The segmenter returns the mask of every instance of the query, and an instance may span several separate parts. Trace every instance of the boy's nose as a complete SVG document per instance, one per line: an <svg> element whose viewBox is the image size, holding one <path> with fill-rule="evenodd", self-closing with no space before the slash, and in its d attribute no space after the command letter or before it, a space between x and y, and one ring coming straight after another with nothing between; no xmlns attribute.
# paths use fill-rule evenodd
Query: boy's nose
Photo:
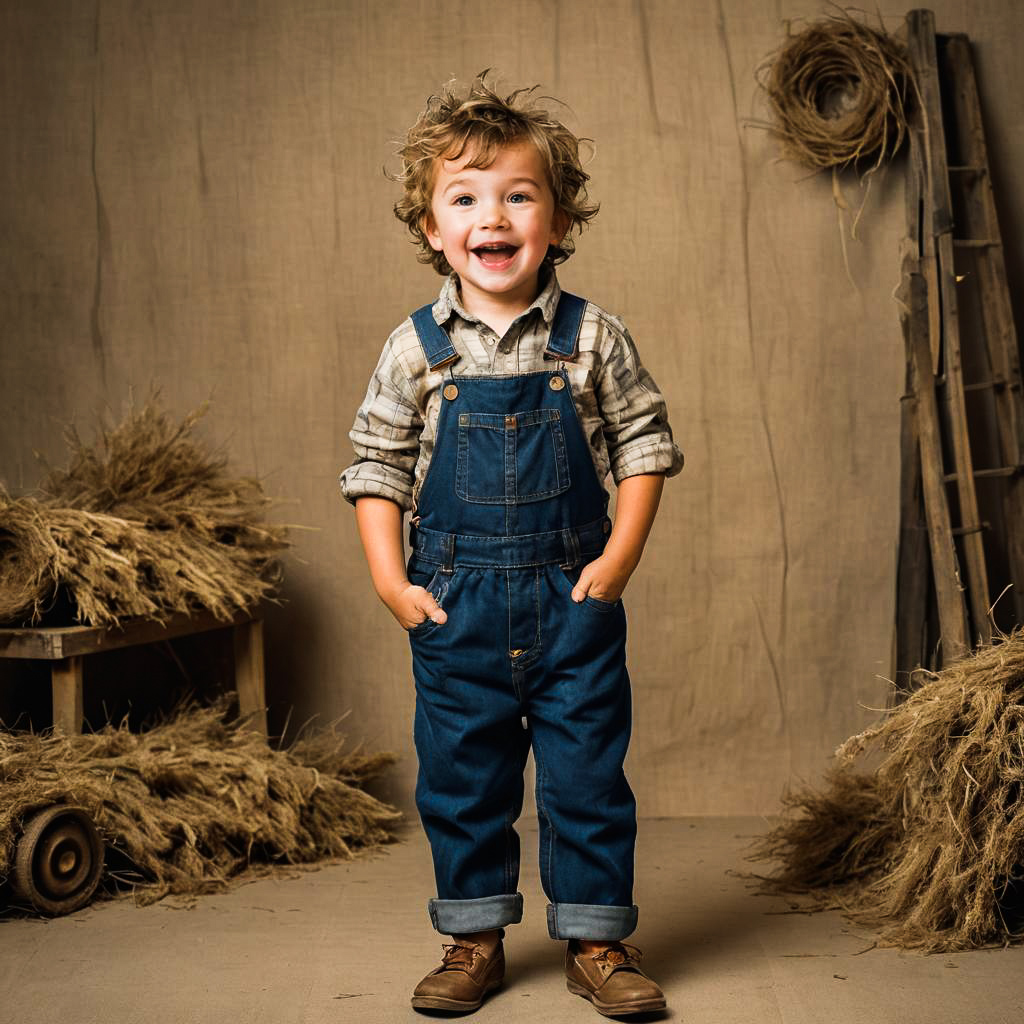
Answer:
<svg viewBox="0 0 1024 1024"><path fill-rule="evenodd" d="M506 212L502 203L495 201L480 203L478 207L479 219L479 225L482 227L507 227L509 223Z"/></svg>

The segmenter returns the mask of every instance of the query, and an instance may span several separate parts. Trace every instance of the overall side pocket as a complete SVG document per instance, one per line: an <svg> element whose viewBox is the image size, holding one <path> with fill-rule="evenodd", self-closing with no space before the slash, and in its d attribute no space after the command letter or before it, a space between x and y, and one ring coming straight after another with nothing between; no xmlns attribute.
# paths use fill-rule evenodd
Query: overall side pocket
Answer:
<svg viewBox="0 0 1024 1024"><path fill-rule="evenodd" d="M417 563L414 557L407 570L407 575L411 584L424 587L433 597L442 608L454 574L444 574L439 566L426 569L420 568L421 563ZM428 617L407 631L412 636L420 637L433 631L440 624Z"/></svg>
<svg viewBox="0 0 1024 1024"><path fill-rule="evenodd" d="M613 603L587 594L581 604L602 613L608 613L616 610L621 604L621 598ZM581 574L581 569L568 570L560 566L558 570L562 578L569 584L568 600L575 604L571 596L571 591L578 581Z"/></svg>

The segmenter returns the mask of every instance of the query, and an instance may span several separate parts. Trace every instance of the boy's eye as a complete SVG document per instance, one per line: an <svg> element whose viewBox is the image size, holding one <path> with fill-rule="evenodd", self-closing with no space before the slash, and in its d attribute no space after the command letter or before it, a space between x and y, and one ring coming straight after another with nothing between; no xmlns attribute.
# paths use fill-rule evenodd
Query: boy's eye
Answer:
<svg viewBox="0 0 1024 1024"><path fill-rule="evenodd" d="M530 200L530 196L522 192L511 194L508 199L509 202L515 204L521 204Z"/></svg>
<svg viewBox="0 0 1024 1024"><path fill-rule="evenodd" d="M459 195L454 200L454 205L459 206L471 206L474 200L470 195Z"/></svg>

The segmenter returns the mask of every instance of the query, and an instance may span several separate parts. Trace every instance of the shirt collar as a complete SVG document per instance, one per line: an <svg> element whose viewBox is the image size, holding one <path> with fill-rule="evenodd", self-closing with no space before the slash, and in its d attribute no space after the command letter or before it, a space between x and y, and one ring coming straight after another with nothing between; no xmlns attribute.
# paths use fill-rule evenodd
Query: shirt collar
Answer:
<svg viewBox="0 0 1024 1024"><path fill-rule="evenodd" d="M437 300L432 307L432 314L436 323L440 326L446 323L454 313L469 323L479 323L479 318L466 311L462 305L459 291L457 274L452 272L444 282ZM556 312L561 292L554 269L541 267L541 275L548 275L538 295L528 308L521 313L517 319L524 317L534 309L538 309L545 323L550 327Z"/></svg>

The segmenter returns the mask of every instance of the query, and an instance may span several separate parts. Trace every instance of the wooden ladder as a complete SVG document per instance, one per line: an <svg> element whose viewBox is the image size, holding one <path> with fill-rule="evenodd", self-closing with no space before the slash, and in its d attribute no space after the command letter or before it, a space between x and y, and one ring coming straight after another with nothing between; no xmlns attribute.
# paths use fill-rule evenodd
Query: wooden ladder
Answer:
<svg viewBox="0 0 1024 1024"><path fill-rule="evenodd" d="M910 120L911 154L907 169L907 244L904 251L901 318L907 350L908 386L902 421L901 525L894 669L902 686L915 666L934 668L991 639L994 602L1008 585L1011 595L994 615L1003 629L1024 622L1024 404L1018 343L1013 321L976 82L967 36L936 34L931 10L914 10L908 16L908 51L918 90Z"/></svg>

